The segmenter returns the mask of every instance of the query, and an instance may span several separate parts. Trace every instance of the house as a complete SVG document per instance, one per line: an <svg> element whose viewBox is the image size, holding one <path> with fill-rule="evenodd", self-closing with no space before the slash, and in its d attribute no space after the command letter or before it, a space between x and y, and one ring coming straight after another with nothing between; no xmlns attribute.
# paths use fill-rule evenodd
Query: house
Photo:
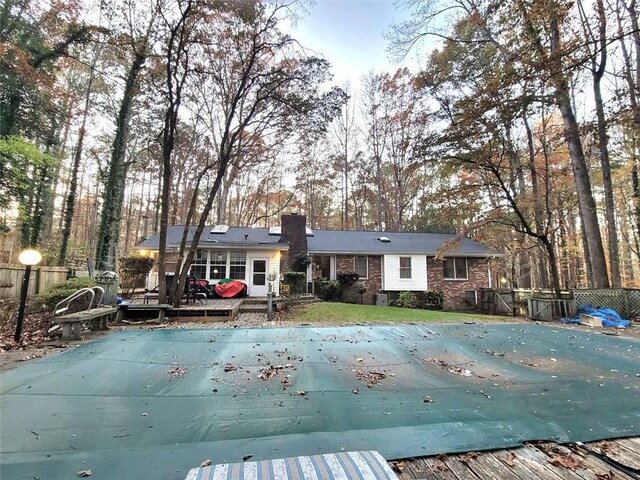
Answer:
<svg viewBox="0 0 640 480"><path fill-rule="evenodd" d="M373 303L376 293L387 293L393 300L401 291L424 292L429 289L443 290L446 308L464 308L466 295L476 295L480 288L491 286L490 259L499 255L482 245L465 237L447 234L329 230L312 230L307 227L305 215L291 214L281 216L281 227L261 228L218 226L208 227L203 234L191 268L191 275L214 282L224 278L238 279L248 284L248 296L264 296L268 293L269 277L278 278L280 274L293 269L299 255L308 255L312 261L307 270L307 281L311 289L313 279L320 277L335 279L338 273L356 271L360 276L360 282L366 286L365 303ZM184 226L169 226L167 242L167 272L175 270L176 256ZM154 255L159 245L158 235L154 235L134 248L142 254ZM148 287L153 288L157 283L157 272L153 271L148 278ZM278 296L279 282L274 281L274 293Z"/></svg>

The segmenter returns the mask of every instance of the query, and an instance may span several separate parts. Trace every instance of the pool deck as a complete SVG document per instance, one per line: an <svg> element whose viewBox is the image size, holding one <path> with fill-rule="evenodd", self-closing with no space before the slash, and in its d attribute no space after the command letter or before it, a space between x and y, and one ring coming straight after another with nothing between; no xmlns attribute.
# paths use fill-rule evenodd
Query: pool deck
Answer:
<svg viewBox="0 0 640 480"><path fill-rule="evenodd" d="M633 438L564 445L549 443L530 444L519 448L499 450L488 452L471 452L449 455L443 455L396 460L389 463L402 480L418 479L437 480L467 480L492 479L531 480L535 479L574 480L632 480L640 478L640 438Z"/></svg>

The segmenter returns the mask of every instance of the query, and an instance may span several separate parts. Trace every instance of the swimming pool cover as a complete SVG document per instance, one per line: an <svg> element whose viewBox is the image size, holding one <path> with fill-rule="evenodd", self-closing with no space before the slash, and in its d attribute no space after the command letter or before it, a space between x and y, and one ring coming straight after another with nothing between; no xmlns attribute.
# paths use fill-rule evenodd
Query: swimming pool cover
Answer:
<svg viewBox="0 0 640 480"><path fill-rule="evenodd" d="M516 446L527 440L582 441L640 435L640 342L632 339L533 324L458 324L323 328L192 330L129 330L108 335L99 340L11 370L0 375L0 473L3 479L74 479L78 471L91 470L91 479L137 478L182 479L188 470L209 458L214 463L253 460L342 451L378 450L386 459Z"/></svg>

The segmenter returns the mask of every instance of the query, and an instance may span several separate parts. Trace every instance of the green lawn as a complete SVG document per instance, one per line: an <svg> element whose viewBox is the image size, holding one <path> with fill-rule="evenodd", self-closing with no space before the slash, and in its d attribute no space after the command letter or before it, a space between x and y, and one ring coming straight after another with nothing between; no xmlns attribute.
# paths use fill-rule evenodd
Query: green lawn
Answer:
<svg viewBox="0 0 640 480"><path fill-rule="evenodd" d="M293 308L288 315L288 320L306 323L322 322L339 323L384 322L453 322L482 320L483 321L514 321L513 317L492 316L476 314L470 314L432 310L413 309L394 307L381 307L373 305L364 305L328 302L320 302Z"/></svg>

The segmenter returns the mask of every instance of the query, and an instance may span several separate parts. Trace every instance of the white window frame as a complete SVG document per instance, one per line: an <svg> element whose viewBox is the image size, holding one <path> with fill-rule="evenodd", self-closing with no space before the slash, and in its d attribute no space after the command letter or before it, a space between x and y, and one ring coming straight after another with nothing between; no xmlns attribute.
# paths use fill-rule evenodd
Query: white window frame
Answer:
<svg viewBox="0 0 640 480"><path fill-rule="evenodd" d="M445 261L453 262L453 277L445 277L444 260L443 263L443 280L468 280L469 275L468 268L468 261L467 257L445 257ZM457 267L456 262L465 261L465 277L457 277Z"/></svg>
<svg viewBox="0 0 640 480"><path fill-rule="evenodd" d="M402 280L409 280L413 278L413 271L412 273L413 265L412 256L399 256L398 259L398 270L399 278ZM402 262L402 259L406 259L404 258L409 259L409 267L403 267L401 266ZM404 270L408 269L409 273L409 277L403 277L402 274L403 268Z"/></svg>
<svg viewBox="0 0 640 480"><path fill-rule="evenodd" d="M359 279L368 279L368 273L369 269L368 260L369 256L360 255L356 255L353 260L354 264L354 271L358 273L359 273L357 267L357 259L360 258L364 258L365 260L365 270L366 274L364 275L360 275Z"/></svg>

